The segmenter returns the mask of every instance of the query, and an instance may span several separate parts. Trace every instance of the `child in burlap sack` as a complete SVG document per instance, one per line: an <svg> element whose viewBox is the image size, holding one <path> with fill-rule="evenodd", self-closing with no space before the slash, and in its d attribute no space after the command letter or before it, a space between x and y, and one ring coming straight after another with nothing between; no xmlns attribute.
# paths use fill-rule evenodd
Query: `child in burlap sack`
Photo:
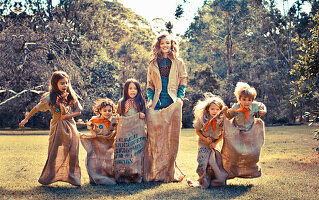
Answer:
<svg viewBox="0 0 319 200"><path fill-rule="evenodd" d="M198 142L198 158L197 156L198 166L196 171L199 176L198 182L191 181L190 179L187 179L188 184L193 187L198 186L204 188L222 186L226 185L226 180L228 175L226 171L224 170L222 162L221 149L221 142L223 138L224 126L224 116L222 112L222 109L225 105L222 99L218 96L213 95L210 93L205 93L205 98L203 101L199 100L194 108L195 121L194 119L194 127L196 132L199 137Z"/></svg>
<svg viewBox="0 0 319 200"><path fill-rule="evenodd" d="M123 93L123 97L119 100L118 107L117 111L120 116L117 131L117 135L115 144L114 167L114 171L115 177L117 182L122 183L131 183L129 182L141 183L143 175L143 157L146 139L145 124L145 102L143 94L140 85L138 81L134 79L129 79L124 83Z"/></svg>
<svg viewBox="0 0 319 200"><path fill-rule="evenodd" d="M33 115L39 111L44 112L48 110L51 112L52 116L50 123L49 143L47 160L41 175L38 181L43 185L47 185L59 181L67 182L73 185L80 186L81 184L81 171L79 165L78 155L79 151L79 135L74 118L75 117L81 114L82 107L78 100L77 96L71 85L69 76L64 71L55 71L51 77L49 91L42 96L41 100L20 123L19 125L23 127Z"/></svg>
<svg viewBox="0 0 319 200"><path fill-rule="evenodd" d="M112 185L116 184L114 177L113 168L114 142L115 140L117 121L115 117L116 107L113 101L107 98L103 98L96 101L94 107L93 105L93 110L96 115L91 118L88 123L87 126L91 133L91 135L81 135L81 142L83 146L87 152L86 162L86 166L90 181L91 184L95 184Z"/></svg>
<svg viewBox="0 0 319 200"><path fill-rule="evenodd" d="M254 118L259 114L261 117L267 113L266 106L260 102L254 101L257 95L256 89L246 83L238 82L234 93L238 102L233 105L229 110L228 107L223 108L226 117L232 121L225 120L225 127L224 142L222 152L224 168L229 174L229 179L234 177L249 178L253 178L261 176L261 169L258 164L261 148L264 142L264 122L259 118Z"/></svg>

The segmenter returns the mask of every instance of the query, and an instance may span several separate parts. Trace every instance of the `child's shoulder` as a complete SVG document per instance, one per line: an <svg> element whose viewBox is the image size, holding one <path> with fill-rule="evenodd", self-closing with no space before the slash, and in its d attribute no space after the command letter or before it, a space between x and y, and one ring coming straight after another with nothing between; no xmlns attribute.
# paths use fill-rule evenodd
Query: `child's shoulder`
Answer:
<svg viewBox="0 0 319 200"><path fill-rule="evenodd" d="M101 119L101 117L99 116L95 116L91 117L90 121L93 120L97 119Z"/></svg>
<svg viewBox="0 0 319 200"><path fill-rule="evenodd" d="M240 103L236 102L238 103L234 103L231 108L231 109L235 110L236 108L236 110L240 108L240 106L241 108Z"/></svg>
<svg viewBox="0 0 319 200"><path fill-rule="evenodd" d="M50 94L51 93L48 92L44 93L41 97L40 102L43 103L49 103L50 99Z"/></svg>

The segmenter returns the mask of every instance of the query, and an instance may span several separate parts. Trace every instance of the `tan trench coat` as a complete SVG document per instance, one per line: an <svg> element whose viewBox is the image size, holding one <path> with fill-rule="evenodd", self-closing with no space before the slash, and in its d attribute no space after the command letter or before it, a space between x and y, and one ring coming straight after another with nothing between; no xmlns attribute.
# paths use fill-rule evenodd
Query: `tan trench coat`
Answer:
<svg viewBox="0 0 319 200"><path fill-rule="evenodd" d="M182 59L178 58L173 60L172 59L171 70L170 68L169 79L167 89L168 89L168 93L173 100L175 103L177 99L177 91L179 87L183 85L186 86L187 84L187 74L185 65ZM158 65L156 61L155 61L150 64L148 68L147 81L147 89L151 88L154 92L154 94L152 106L154 108L156 105L159 99L160 94L162 90L162 83L159 69Z"/></svg>

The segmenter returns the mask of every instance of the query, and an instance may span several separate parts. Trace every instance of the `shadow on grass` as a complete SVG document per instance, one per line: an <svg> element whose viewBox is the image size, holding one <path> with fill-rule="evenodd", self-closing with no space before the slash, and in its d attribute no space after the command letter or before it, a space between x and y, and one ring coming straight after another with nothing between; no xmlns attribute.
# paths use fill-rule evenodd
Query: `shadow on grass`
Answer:
<svg viewBox="0 0 319 200"><path fill-rule="evenodd" d="M109 186L99 185L93 185L87 184L80 186L82 187L77 187L69 185L63 186L59 186L54 184L47 186L36 186L31 189L27 190L5 190L2 188L0 188L0 192L6 197L32 197L38 199L78 199L88 199L103 198L101 199L107 198L124 197L138 193L145 190L150 190L154 189L164 183L146 183L136 184L132 183L130 184L121 184Z"/></svg>
<svg viewBox="0 0 319 200"><path fill-rule="evenodd" d="M230 199L235 198L241 196L250 191L253 186L253 185L249 184L251 185L231 185L223 187L211 188L206 189L196 188L187 188L176 190L167 190L163 192L156 193L156 195L153 195L149 198L156 199L166 199L170 198L175 199L188 199L192 200L205 199Z"/></svg>
<svg viewBox="0 0 319 200"><path fill-rule="evenodd" d="M17 198L19 197L41 199L92 199L121 198L126 198L131 195L139 193L145 190L150 190L157 191L144 195L145 199L194 199L229 199L238 197L250 191L253 185L230 185L225 187L205 189L186 187L178 189L175 188L171 189L155 189L166 183L154 182L149 183L133 184L121 184L113 186L92 185L88 184L84 185L81 187L74 187L70 185L64 186L50 185L52 186L37 186L28 190L6 190L0 187L0 191L4 198Z"/></svg>

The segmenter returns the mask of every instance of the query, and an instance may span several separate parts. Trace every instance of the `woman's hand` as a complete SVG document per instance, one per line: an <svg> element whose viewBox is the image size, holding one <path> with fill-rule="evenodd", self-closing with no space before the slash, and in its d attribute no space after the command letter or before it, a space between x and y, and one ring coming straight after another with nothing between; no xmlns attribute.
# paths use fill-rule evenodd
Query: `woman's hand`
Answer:
<svg viewBox="0 0 319 200"><path fill-rule="evenodd" d="M152 104L153 104L152 100L151 100L147 103L146 108L153 109L155 108L152 108Z"/></svg>
<svg viewBox="0 0 319 200"><path fill-rule="evenodd" d="M141 112L140 111L139 116L140 119L144 119L145 118L145 114Z"/></svg>
<svg viewBox="0 0 319 200"><path fill-rule="evenodd" d="M20 127L24 127L24 126L28 121L28 119L23 119L19 124Z"/></svg>

